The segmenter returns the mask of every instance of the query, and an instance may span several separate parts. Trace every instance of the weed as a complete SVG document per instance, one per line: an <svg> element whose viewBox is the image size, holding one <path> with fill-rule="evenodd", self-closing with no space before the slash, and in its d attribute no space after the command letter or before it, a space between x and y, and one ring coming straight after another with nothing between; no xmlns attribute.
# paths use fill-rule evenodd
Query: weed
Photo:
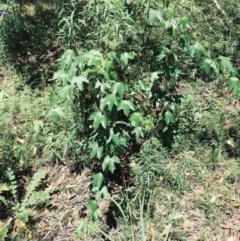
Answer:
<svg viewBox="0 0 240 241"><path fill-rule="evenodd" d="M45 176L45 173L42 171L38 171L33 177L29 183L27 192L26 192L24 197L22 201L19 201L17 191L18 193L18 184L15 176L13 171L10 168L5 171L5 183L1 183L0 196L0 202L4 205L4 209L6 209L11 213L3 227L0 231L1 240L4 240L5 237L7 237L7 230L12 230L10 225L11 221L15 220L15 227L18 233L12 232L11 236L14 237L21 234L31 236L31 232L28 227L32 216L36 218L36 209L39 205L44 203L50 199L50 193L53 189L50 187L46 188L44 191L36 190L39 185L41 181ZM8 191L10 194L11 198L6 194Z"/></svg>

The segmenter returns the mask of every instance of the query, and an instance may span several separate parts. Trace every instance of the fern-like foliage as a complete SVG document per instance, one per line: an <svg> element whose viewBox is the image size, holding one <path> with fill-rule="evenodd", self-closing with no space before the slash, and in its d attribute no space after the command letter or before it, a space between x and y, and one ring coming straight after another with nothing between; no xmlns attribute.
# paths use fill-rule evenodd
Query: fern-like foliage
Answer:
<svg viewBox="0 0 240 241"><path fill-rule="evenodd" d="M0 230L0 241L5 241L3 240L7 237L8 229L8 225L4 225Z"/></svg>
<svg viewBox="0 0 240 241"><path fill-rule="evenodd" d="M5 172L5 176L8 182L8 188L11 192L11 193L13 196L15 203L17 200L17 184L15 176L13 170L10 169L12 168L8 168Z"/></svg>
<svg viewBox="0 0 240 241"><path fill-rule="evenodd" d="M41 192L36 192L35 190L39 185L42 179L45 178L46 174L42 169L35 174L29 184L28 189L28 190L24 199L21 206L23 208L30 205L31 206L38 204L38 199L41 199ZM44 193L46 192L44 191L43 191Z"/></svg>
<svg viewBox="0 0 240 241"><path fill-rule="evenodd" d="M11 169L8 169L5 171L6 183L0 183L0 203L3 203L8 210L12 212L12 217L6 222L0 230L0 241L4 241L7 235L12 218L19 220L25 224L29 221L29 217L33 217L37 214L36 209L40 204L46 203L50 198L50 194L53 188L49 187L44 190L37 191L36 189L39 185L46 175L45 171L41 170L36 173L32 178L28 185L26 194L22 202L19 202L17 198L17 187L18 187L15 175ZM12 201L4 195L3 195L6 191L11 193L12 197Z"/></svg>
<svg viewBox="0 0 240 241"><path fill-rule="evenodd" d="M4 241L5 239L6 238L7 238L8 231L10 223L12 220L12 218L8 219L8 221L3 225L4 226L0 228L0 241Z"/></svg>

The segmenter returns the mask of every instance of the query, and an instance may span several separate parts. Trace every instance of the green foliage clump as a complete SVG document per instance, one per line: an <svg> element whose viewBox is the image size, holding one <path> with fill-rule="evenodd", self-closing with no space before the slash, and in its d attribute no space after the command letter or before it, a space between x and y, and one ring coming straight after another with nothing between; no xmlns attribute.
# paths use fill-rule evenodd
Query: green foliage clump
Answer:
<svg viewBox="0 0 240 241"><path fill-rule="evenodd" d="M28 228L29 223L32 218L36 218L36 211L40 204L45 204L50 198L50 194L52 190L52 187L49 187L42 191L37 189L43 179L45 178L46 174L44 171L38 171L32 178L27 187L27 190L22 200L20 201L19 195L19 191L23 193L23 190L19 190L19 184L17 181L13 171L10 168L5 171L5 182L0 184L0 200L2 207L1 209L5 209L9 214L8 220L4 224L0 231L0 240L4 241L7 236L7 232L11 229L11 222L15 220L15 224L17 219L19 223L19 233L12 232L12 238L18 236L16 235L21 235L21 231L24 231L25 235L28 230L27 235L29 236L31 232ZM22 199L22 194L20 198Z"/></svg>
<svg viewBox="0 0 240 241"><path fill-rule="evenodd" d="M68 111L71 106L72 108L79 133L88 145L86 148L91 160L97 160L101 167L94 171L92 192L93 190L96 200L109 197L106 184L109 173L113 173L121 164L120 158L126 154L128 148L137 146L153 136L157 137L170 148L174 135L178 133L180 120L176 114L178 107L184 99L188 100L190 96L178 94L178 84L184 79L201 75L211 78L222 76L237 78L237 72L231 63L229 58L222 56L212 56L206 47L191 34L191 27L189 19L181 14L188 10L183 6L180 10L173 4L169 6L170 2L153 2L97 1L97 5L91 1L67 6L60 14L67 14L60 23L61 28L60 33L61 39L69 47L61 57L59 69L53 76L57 82L51 99L48 114L56 123L62 118L69 119ZM167 184L180 190L185 188L185 183L181 182L181 178L173 176L170 170L161 169ZM142 181L150 178L157 168L151 163L145 163L147 167L152 167L142 173ZM144 156L140 157L139 162L144 161ZM85 126L83 131L78 126Z"/></svg>
<svg viewBox="0 0 240 241"><path fill-rule="evenodd" d="M131 205L140 205L140 222L142 239L145 240L147 213L145 218L143 214L147 202L153 198L153 191L159 179L163 188L181 193L189 189L189 184L180 168L188 168L187 178L200 177L198 164L191 170L190 160L173 167L169 166L169 158L166 147L172 148L172 154L180 153L184 148L191 152L196 146L206 142L213 149L206 165L209 169L215 170L219 162L225 157L224 148L234 146L231 137L236 141L237 147L234 154L239 153L238 128L226 129L224 113L209 105L197 104L193 96L182 92L181 84L190 80L215 81L219 89L228 84L229 89L239 95L240 91L238 53L238 38L239 28L230 28L232 22L238 23L236 3L229 5L224 0L220 2L224 12L209 4L204 4L200 1L145 1L113 0L67 1L60 3L54 1L46 2L42 0L29 2L19 1L9 1L8 6L4 5L5 14L1 22L1 50L3 60L16 63L16 67L23 73L30 73L31 80L43 75L48 79L50 73L54 69L54 82L49 109L44 100L40 115L30 103L34 92L28 91L28 104L8 101L8 93L0 91L0 113L4 117L0 123L0 163L0 174L6 174L6 183L2 178L0 190L6 195L0 199L10 211L12 217L26 224L40 201L45 202L49 197L50 190L35 191L43 176L36 177L35 184L29 183L32 195L27 192L22 202L18 200L16 176L18 169L28 166L28 161L35 155L44 160L84 162L93 168L91 189L95 197L86 204L89 211L88 223L82 220L77 224L76 235L80 238L84 233L93 235L97 227L95 222L103 217L97 202L103 198L111 200L123 215L125 223L136 221L136 218L128 218L120 204L109 195L110 186L117 180L109 181L117 169L122 171L122 159L127 159L134 149L141 150L132 167L136 183L140 186L135 191L135 198L126 209L131 214ZM66 50L59 61L59 67L57 72L53 61L54 68L49 71L46 65L38 65L42 60L42 50L53 43ZM0 233L0 240L7 235L7 227L11 224L6 221ZM130 204L129 189L123 193ZM108 239L113 240L102 230L96 230ZM13 120L16 114L21 117L19 121ZM31 126L25 123L31 118ZM49 116L55 123L49 123ZM38 200L42 194L45 198ZM20 214L16 208L23 210ZM149 205L146 210L150 212ZM195 151L204 152L200 149Z"/></svg>

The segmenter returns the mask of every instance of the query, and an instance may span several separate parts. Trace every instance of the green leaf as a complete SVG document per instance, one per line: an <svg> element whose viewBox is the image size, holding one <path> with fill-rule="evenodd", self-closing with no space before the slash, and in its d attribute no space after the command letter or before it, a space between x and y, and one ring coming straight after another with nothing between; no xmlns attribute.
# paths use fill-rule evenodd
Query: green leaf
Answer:
<svg viewBox="0 0 240 241"><path fill-rule="evenodd" d="M162 15L160 10L158 10L150 9L149 13L149 17L150 25L154 25L157 19L161 22L163 21Z"/></svg>
<svg viewBox="0 0 240 241"><path fill-rule="evenodd" d="M90 115L89 120L93 120L93 125L95 132L98 129L100 124L106 129L107 125L108 125L108 121L107 116L100 111L96 111L98 112L94 112Z"/></svg>
<svg viewBox="0 0 240 241"><path fill-rule="evenodd" d="M188 18L186 17L184 17L180 19L180 21L179 25L182 31L185 32L190 25L190 22Z"/></svg>
<svg viewBox="0 0 240 241"><path fill-rule="evenodd" d="M108 145L111 141L112 139L114 142L114 143L118 144L119 137L119 133L115 134L114 133L113 128L110 129L109 140L108 138L107 143Z"/></svg>
<svg viewBox="0 0 240 241"><path fill-rule="evenodd" d="M144 130L149 131L151 131L154 127L154 117L152 115L148 115L145 119L142 125L144 129Z"/></svg>
<svg viewBox="0 0 240 241"><path fill-rule="evenodd" d="M139 126L137 127L133 128L135 129L130 133L135 134L136 139L138 140L140 137L140 135L143 139L144 137L144 135L143 128Z"/></svg>
<svg viewBox="0 0 240 241"><path fill-rule="evenodd" d="M95 196L96 200L99 200L101 198L107 198L109 195L108 191L106 186L103 186L101 190L96 193Z"/></svg>
<svg viewBox="0 0 240 241"><path fill-rule="evenodd" d="M172 0L162 0L165 6L168 7L171 1Z"/></svg>
<svg viewBox="0 0 240 241"><path fill-rule="evenodd" d="M130 110L130 109L134 111L135 109L134 104L130 101L126 100L122 100L118 105L117 110L120 111L118 110L123 110L124 114L127 116L129 116Z"/></svg>
<svg viewBox="0 0 240 241"><path fill-rule="evenodd" d="M98 205L96 201L92 199L93 200L89 200L87 204L87 206L90 210L90 212L89 216L90 220L94 221L102 217L102 214L98 207Z"/></svg>
<svg viewBox="0 0 240 241"><path fill-rule="evenodd" d="M61 101L64 102L67 100L68 101L70 101L72 99L73 95L73 87L70 85L66 85L66 86L60 89L59 92L59 96Z"/></svg>
<svg viewBox="0 0 240 241"><path fill-rule="evenodd" d="M98 80L97 81L95 85L95 89L99 88L103 94L105 91L105 89L110 89L111 87L109 83L107 82L103 82L103 83Z"/></svg>
<svg viewBox="0 0 240 241"><path fill-rule="evenodd" d="M103 99L101 100L100 109L103 111L106 105L108 105L109 111L111 111L113 107L113 105L119 106L118 105L118 101L117 96L112 94L113 95L108 95Z"/></svg>
<svg viewBox="0 0 240 241"><path fill-rule="evenodd" d="M90 211L94 212L98 207L98 205L96 201L94 200L89 200L87 204L87 206L90 210Z"/></svg>
<svg viewBox="0 0 240 241"><path fill-rule="evenodd" d="M46 174L46 172L42 170L40 170L36 173L35 173L30 182L28 188L26 195L22 203L22 207L25 207L28 202L28 200L30 196L31 194L32 196L33 191L37 188L43 178L45 178Z"/></svg>
<svg viewBox="0 0 240 241"><path fill-rule="evenodd" d="M171 36L174 37L175 35L176 29L178 28L179 22L180 21L179 18L173 18L173 15L172 17L170 13L169 16L169 20L165 21L165 27L168 31Z"/></svg>
<svg viewBox="0 0 240 241"><path fill-rule="evenodd" d="M61 69L65 69L66 67L70 67L70 66L76 55L74 51L69 49L65 51L61 58L60 63Z"/></svg>
<svg viewBox="0 0 240 241"><path fill-rule="evenodd" d="M116 156L114 156L110 158L109 155L105 157L103 162L102 165L103 170L104 172L107 168L112 174L114 172L115 168L115 163L120 163L120 161L118 157Z"/></svg>
<svg viewBox="0 0 240 241"><path fill-rule="evenodd" d="M166 111L164 115L164 120L168 126L169 124L170 123L175 123L176 122L175 117L172 112L168 111Z"/></svg>
<svg viewBox="0 0 240 241"><path fill-rule="evenodd" d="M81 220L77 222L77 226L75 232L75 234L77 238L81 238L83 233L88 235L92 235L95 232L96 222L91 222L93 221L87 222L83 220Z"/></svg>
<svg viewBox="0 0 240 241"><path fill-rule="evenodd" d="M189 46L189 51L190 57L192 57L193 58L195 54L195 50L194 46Z"/></svg>
<svg viewBox="0 0 240 241"><path fill-rule="evenodd" d="M12 170L9 166L5 172L5 176L8 181L8 186L7 186L9 190L10 190L15 202L17 201L17 183L15 175L13 170Z"/></svg>
<svg viewBox="0 0 240 241"><path fill-rule="evenodd" d="M39 134L41 129L43 128L43 121L39 120L35 120L34 122L33 120L33 127L35 134L35 136Z"/></svg>
<svg viewBox="0 0 240 241"><path fill-rule="evenodd" d="M127 88L125 84L121 82L116 82L112 87L112 89L111 90L113 95L116 95L117 92L119 96L122 100L123 99L123 95L126 90L127 92Z"/></svg>
<svg viewBox="0 0 240 241"><path fill-rule="evenodd" d="M183 46L184 47L189 44L191 40L191 36L188 34L183 34L185 35L181 35L181 43ZM190 50L190 56L193 57L194 56L194 52L192 55Z"/></svg>
<svg viewBox="0 0 240 241"><path fill-rule="evenodd" d="M138 112L133 112L135 113L132 113L129 119L130 119L132 127L133 126L139 126L141 122L142 123L144 121L143 114Z"/></svg>
<svg viewBox="0 0 240 241"><path fill-rule="evenodd" d="M157 60L160 62L167 56L163 53L161 53L161 54L157 56ZM155 73L155 77L154 74L151 78L151 81L155 81L153 80L158 79L158 74L156 77L156 73L159 74L157 72L153 72Z"/></svg>
<svg viewBox="0 0 240 241"><path fill-rule="evenodd" d="M58 100L58 96L56 92L57 91L54 91L51 96L49 103L50 107L53 107L57 104Z"/></svg>
<svg viewBox="0 0 240 241"><path fill-rule="evenodd" d="M127 146L127 138L123 136L120 136L118 140L118 141L117 145L125 147Z"/></svg>
<svg viewBox="0 0 240 241"><path fill-rule="evenodd" d="M216 74L218 74L218 69L215 61L211 59L205 59L200 63L200 67L204 69L207 74L210 74L211 69L213 69Z"/></svg>
<svg viewBox="0 0 240 241"><path fill-rule="evenodd" d="M33 210L29 209L23 209L21 212L17 212L16 214L16 218L24 223L27 223L29 221L29 217L33 215Z"/></svg>
<svg viewBox="0 0 240 241"><path fill-rule="evenodd" d="M195 56L198 61L201 57L201 56L206 54L206 52L205 47L200 43L199 42L195 43L193 46L189 46L189 53L191 57L194 57Z"/></svg>
<svg viewBox="0 0 240 241"><path fill-rule="evenodd" d="M85 55L83 54L81 55L80 55L75 58L75 62L76 66L78 66L81 71L83 71L85 66Z"/></svg>
<svg viewBox="0 0 240 241"><path fill-rule="evenodd" d="M201 43L197 42L194 44L194 49L197 50L202 51L200 52L204 53L206 52L205 48Z"/></svg>
<svg viewBox="0 0 240 241"><path fill-rule="evenodd" d="M99 147L97 142L91 142L90 144L89 142L89 147L91 150L90 157L91 159L96 156L100 159L102 156L103 151L103 147L101 147L103 146Z"/></svg>
<svg viewBox="0 0 240 241"><path fill-rule="evenodd" d="M89 52L85 54L86 57L90 59L95 59L93 58L101 59L103 55L102 55L100 51L96 50L90 50Z"/></svg>
<svg viewBox="0 0 240 241"><path fill-rule="evenodd" d="M119 131L116 135L114 132L112 127L110 130L109 139L107 140L107 144L108 144L113 140L114 143L118 146L126 146L127 141L125 137L120 135Z"/></svg>
<svg viewBox="0 0 240 241"><path fill-rule="evenodd" d="M75 230L75 234L77 238L81 238L83 233L83 230L87 228L84 228L88 225L87 224L84 220L81 220L77 222L77 226Z"/></svg>
<svg viewBox="0 0 240 241"><path fill-rule="evenodd" d="M230 58L225 57L223 56L219 56L218 58L220 61L220 65L222 73L231 72L233 69L232 63L230 62Z"/></svg>
<svg viewBox="0 0 240 241"><path fill-rule="evenodd" d="M240 95L240 80L236 77L231 77L228 81L228 88L232 90L232 91L238 95Z"/></svg>
<svg viewBox="0 0 240 241"><path fill-rule="evenodd" d="M10 201L6 199L3 195L0 195L0 204L1 202L5 204L5 205L10 207L15 205L15 199L14 201ZM8 190L10 190L9 188Z"/></svg>
<svg viewBox="0 0 240 241"><path fill-rule="evenodd" d="M8 237L7 233L8 234L9 223L7 223L3 225L0 229L0 241L4 241L6 237L7 238Z"/></svg>
<svg viewBox="0 0 240 241"><path fill-rule="evenodd" d="M190 94L187 94L183 95L184 99L188 102L193 102L194 100L194 96Z"/></svg>
<svg viewBox="0 0 240 241"><path fill-rule="evenodd" d="M33 205L37 206L37 205L42 203L42 204L50 199L50 193L51 189L49 188L44 189L46 190L40 191L33 191L30 196L26 204L26 206L35 206Z"/></svg>
<svg viewBox="0 0 240 241"><path fill-rule="evenodd" d="M50 108L47 113L47 116L50 116L54 122L58 122L60 116L61 117L65 118L65 115L63 111L62 112L62 108L58 107L56 108Z"/></svg>
<svg viewBox="0 0 240 241"><path fill-rule="evenodd" d="M128 64L129 59L134 59L134 53L130 53L126 52L122 54L121 55L121 59L125 65L126 67Z"/></svg>
<svg viewBox="0 0 240 241"><path fill-rule="evenodd" d="M89 83L89 80L84 76L74 76L72 79L71 83L72 85L77 84L78 88L82 91L83 91L83 83L86 82L84 83Z"/></svg>
<svg viewBox="0 0 240 241"><path fill-rule="evenodd" d="M58 70L58 71L54 73L53 78L57 80L61 80L63 85L66 85L70 79L69 75L62 69Z"/></svg>
<svg viewBox="0 0 240 241"><path fill-rule="evenodd" d="M103 181L104 177L102 173L100 172L92 175L93 181L92 186L93 184L93 188L92 190L93 192L97 191L101 188Z"/></svg>
<svg viewBox="0 0 240 241"><path fill-rule="evenodd" d="M151 81L153 82L158 79L159 79L159 75L158 74L160 73L156 72L153 72L151 75Z"/></svg>
<svg viewBox="0 0 240 241"><path fill-rule="evenodd" d="M101 53L99 52L101 51L91 50L89 52L85 54L85 56L88 60L87 64L89 65L87 66L91 66L94 65L96 67L100 67L101 65L102 57L103 57Z"/></svg>
<svg viewBox="0 0 240 241"><path fill-rule="evenodd" d="M147 91L149 86L145 81L139 80L137 81L136 82L135 87L137 91L143 91L141 90L146 91Z"/></svg>
<svg viewBox="0 0 240 241"><path fill-rule="evenodd" d="M76 77L77 69L76 67L75 67L71 67L68 72L69 80L71 80L75 75Z"/></svg>

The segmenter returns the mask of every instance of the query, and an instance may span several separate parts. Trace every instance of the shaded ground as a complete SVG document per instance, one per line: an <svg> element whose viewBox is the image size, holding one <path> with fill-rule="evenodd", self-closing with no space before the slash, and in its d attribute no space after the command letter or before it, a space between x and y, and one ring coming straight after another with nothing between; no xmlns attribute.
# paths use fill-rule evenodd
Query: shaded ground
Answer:
<svg viewBox="0 0 240 241"><path fill-rule="evenodd" d="M74 231L76 227L76 222L80 219L86 217L86 207L85 205L89 198L89 187L91 183L89 176L89 172L85 171L81 174L72 174L67 166L49 166L44 168L47 173L49 177L47 181L49 186L50 185L55 188L56 192L52 195L51 202L51 208L45 208L39 215L40 220L37 225L38 239L41 240L54 240L58 241L63 240L76 240Z"/></svg>

